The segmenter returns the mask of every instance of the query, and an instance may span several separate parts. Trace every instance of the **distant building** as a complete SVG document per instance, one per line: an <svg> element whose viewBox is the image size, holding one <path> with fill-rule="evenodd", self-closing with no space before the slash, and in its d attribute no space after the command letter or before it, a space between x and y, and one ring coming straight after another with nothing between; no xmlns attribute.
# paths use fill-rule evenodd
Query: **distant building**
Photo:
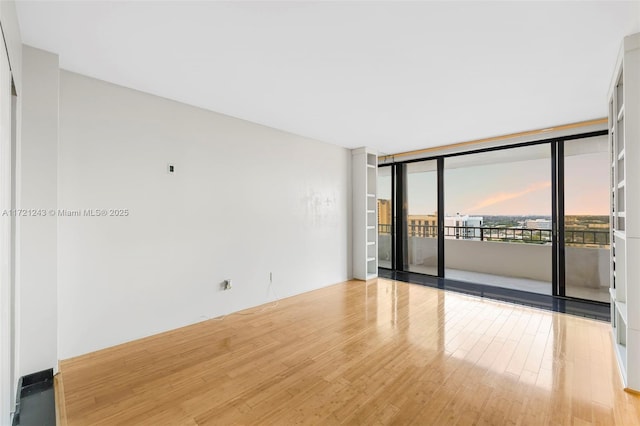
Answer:
<svg viewBox="0 0 640 426"><path fill-rule="evenodd" d="M528 229L534 229L551 230L552 228L552 221L548 219L527 219L525 222L525 227Z"/></svg>
<svg viewBox="0 0 640 426"><path fill-rule="evenodd" d="M387 225L389 228L390 233L390 227L392 223L392 205L391 200L383 199L377 199L378 207L378 225Z"/></svg>
<svg viewBox="0 0 640 426"><path fill-rule="evenodd" d="M481 229L483 222L483 217L464 215L457 214L454 216L445 216L445 236L451 238L459 238L468 239L481 237Z"/></svg>
<svg viewBox="0 0 640 426"><path fill-rule="evenodd" d="M437 237L437 213L432 215L408 215L407 219L408 233L409 236L427 237Z"/></svg>
<svg viewBox="0 0 640 426"><path fill-rule="evenodd" d="M483 222L483 217L463 215L459 215L453 216L445 216L445 237L471 239L481 237L481 229ZM437 213L429 215L407 215L407 235L411 237L436 238L438 234L438 218ZM378 218L379 228L381 233L389 233L391 229L392 217L391 200L378 199Z"/></svg>
<svg viewBox="0 0 640 426"><path fill-rule="evenodd" d="M588 229L599 229L608 230L610 226L610 224L608 223L602 223L598 224L594 223L590 223L586 225Z"/></svg>

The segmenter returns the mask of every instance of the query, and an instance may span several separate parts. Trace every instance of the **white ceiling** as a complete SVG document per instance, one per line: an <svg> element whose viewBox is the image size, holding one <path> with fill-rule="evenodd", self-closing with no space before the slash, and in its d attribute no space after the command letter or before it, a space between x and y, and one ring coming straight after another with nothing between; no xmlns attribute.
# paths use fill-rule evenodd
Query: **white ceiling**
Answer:
<svg viewBox="0 0 640 426"><path fill-rule="evenodd" d="M16 3L24 43L60 54L60 68L346 147L372 146L384 153L394 153L597 118L606 116L606 93L622 36L640 31L640 2L321 2L51 1L23 1Z"/></svg>

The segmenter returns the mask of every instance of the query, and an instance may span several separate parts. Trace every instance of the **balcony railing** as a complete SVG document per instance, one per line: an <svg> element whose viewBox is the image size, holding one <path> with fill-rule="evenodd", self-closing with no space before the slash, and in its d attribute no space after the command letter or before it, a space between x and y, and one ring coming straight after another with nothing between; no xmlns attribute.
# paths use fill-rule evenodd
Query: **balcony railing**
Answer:
<svg viewBox="0 0 640 426"><path fill-rule="evenodd" d="M533 243L546 243L552 241L552 230L521 228L483 227L473 227L445 226L444 232L445 238L454 239L463 239L485 241L499 241ZM580 245L588 245L609 246L610 236L609 231L590 230L575 230L565 229L565 244ZM408 237L437 238L437 226L433 225L426 225L408 224ZM378 224L378 230L380 234L390 234L392 230L392 224Z"/></svg>

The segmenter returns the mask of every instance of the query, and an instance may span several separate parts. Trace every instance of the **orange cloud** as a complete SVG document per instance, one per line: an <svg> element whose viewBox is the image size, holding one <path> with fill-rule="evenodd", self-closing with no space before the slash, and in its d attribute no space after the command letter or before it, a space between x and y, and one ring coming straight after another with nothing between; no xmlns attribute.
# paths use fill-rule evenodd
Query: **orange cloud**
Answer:
<svg viewBox="0 0 640 426"><path fill-rule="evenodd" d="M485 199L481 201L472 207L467 210L470 212L476 211L485 207L523 196L533 192L548 188L552 185L550 181L544 181L542 182L537 182L529 186L523 190L518 192L504 193L500 193L492 195Z"/></svg>

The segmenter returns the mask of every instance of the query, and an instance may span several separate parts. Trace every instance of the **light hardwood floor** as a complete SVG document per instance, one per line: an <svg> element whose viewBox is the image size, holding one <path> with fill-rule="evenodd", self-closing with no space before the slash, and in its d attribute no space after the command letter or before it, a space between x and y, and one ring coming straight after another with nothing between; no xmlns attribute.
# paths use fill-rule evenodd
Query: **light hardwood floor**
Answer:
<svg viewBox="0 0 640 426"><path fill-rule="evenodd" d="M506 425L511 424L603 424L640 425L640 397L623 391L612 349L609 324L601 322L482 299L410 284L380 279L368 283L354 280L279 301L277 307L255 308L225 317L222 321L212 320L62 362L59 383L64 406L61 417L70 425L120 425L291 424L416 424L421 425L476 424Z"/></svg>

